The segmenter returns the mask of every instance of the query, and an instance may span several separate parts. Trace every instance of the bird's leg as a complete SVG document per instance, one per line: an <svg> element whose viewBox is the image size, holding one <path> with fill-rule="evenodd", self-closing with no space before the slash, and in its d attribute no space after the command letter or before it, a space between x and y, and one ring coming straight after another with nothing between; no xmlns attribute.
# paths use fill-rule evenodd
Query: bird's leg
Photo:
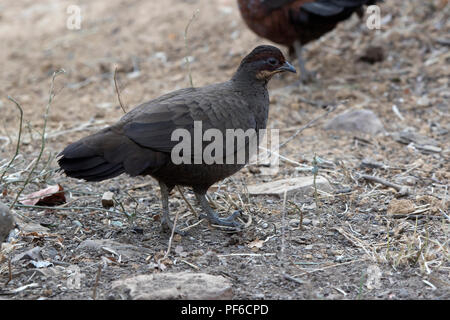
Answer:
<svg viewBox="0 0 450 320"><path fill-rule="evenodd" d="M235 211L233 214L226 218L219 218L212 208L210 206L204 193L201 193L195 192L196 197L200 204L204 212L206 212L206 217L212 224L216 224L218 225L231 227L238 228L242 225L240 223L234 219L241 213L239 211Z"/></svg>
<svg viewBox="0 0 450 320"><path fill-rule="evenodd" d="M296 41L295 41L293 45L296 53L300 69L301 74L300 75L300 80L302 83L306 83L311 81L315 78L315 73L307 70L305 65L305 61L303 58L303 48L300 42L298 40Z"/></svg>
<svg viewBox="0 0 450 320"><path fill-rule="evenodd" d="M174 224L170 218L169 213L169 194L171 190L173 187L169 188L166 184L160 181L159 181L161 193L162 209L163 213L162 214L161 222L161 226L164 231L168 231L171 232L174 226ZM187 233L180 231L179 231L176 227L175 232L181 235L185 235Z"/></svg>

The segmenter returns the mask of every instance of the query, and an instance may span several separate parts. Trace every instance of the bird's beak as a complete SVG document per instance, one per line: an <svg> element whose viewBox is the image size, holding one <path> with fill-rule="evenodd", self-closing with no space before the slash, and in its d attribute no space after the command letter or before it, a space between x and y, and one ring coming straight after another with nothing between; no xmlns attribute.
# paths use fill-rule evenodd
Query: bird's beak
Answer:
<svg viewBox="0 0 450 320"><path fill-rule="evenodd" d="M286 61L282 66L277 69L277 71L281 72L286 71L294 73L296 73L296 69L288 62Z"/></svg>

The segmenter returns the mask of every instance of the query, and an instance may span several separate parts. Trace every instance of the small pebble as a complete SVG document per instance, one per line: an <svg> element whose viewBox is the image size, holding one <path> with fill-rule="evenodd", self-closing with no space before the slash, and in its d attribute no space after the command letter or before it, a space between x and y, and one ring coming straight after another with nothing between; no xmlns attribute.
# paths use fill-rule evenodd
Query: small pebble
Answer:
<svg viewBox="0 0 450 320"><path fill-rule="evenodd" d="M78 227L82 227L82 225L80 221L76 220L74 220L73 223L75 225Z"/></svg>
<svg viewBox="0 0 450 320"><path fill-rule="evenodd" d="M114 206L114 193L110 191L108 191L103 194L101 202L103 207L107 209L108 209Z"/></svg>
<svg viewBox="0 0 450 320"><path fill-rule="evenodd" d="M259 294L256 294L252 297L256 300L261 300L265 298L265 295L262 293L257 293Z"/></svg>
<svg viewBox="0 0 450 320"><path fill-rule="evenodd" d="M431 102L429 98L427 96L423 96L419 98L416 102L418 106L425 107L429 106Z"/></svg>
<svg viewBox="0 0 450 320"><path fill-rule="evenodd" d="M111 224L112 225L116 227L122 227L123 225L124 224L120 221L112 221Z"/></svg>

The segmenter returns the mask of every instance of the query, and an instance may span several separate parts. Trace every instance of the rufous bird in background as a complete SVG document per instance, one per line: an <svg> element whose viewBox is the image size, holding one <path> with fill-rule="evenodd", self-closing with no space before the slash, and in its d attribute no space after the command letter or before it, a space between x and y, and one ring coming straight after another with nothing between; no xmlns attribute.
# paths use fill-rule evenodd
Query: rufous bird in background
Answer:
<svg viewBox="0 0 450 320"><path fill-rule="evenodd" d="M364 11L364 6L374 4L378 0L266 0L238 0L239 9L244 20L250 29L258 35L279 44L287 46L291 55L296 54L301 72L301 78L302 82L311 80L313 74L306 69L302 53L303 46L310 42L319 38L328 32L333 30L339 22L346 20L355 12L362 18Z"/></svg>

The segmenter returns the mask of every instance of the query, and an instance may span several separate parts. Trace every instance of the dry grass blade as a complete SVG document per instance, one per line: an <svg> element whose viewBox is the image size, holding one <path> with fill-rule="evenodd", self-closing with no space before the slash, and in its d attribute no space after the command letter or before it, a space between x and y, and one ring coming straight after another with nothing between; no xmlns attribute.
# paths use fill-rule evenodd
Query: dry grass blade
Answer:
<svg viewBox="0 0 450 320"><path fill-rule="evenodd" d="M29 173L22 187L17 194L14 200L10 206L11 210L17 202L20 196L30 181L39 163L44 151L46 144L46 130L49 114L50 106L52 102L55 95L54 90L54 84L56 76L62 73L65 73L65 70L61 69L53 73L50 90L48 102L45 110L44 117L44 124L43 129L41 135L41 146L39 154L35 163L32 169Z"/></svg>
<svg viewBox="0 0 450 320"><path fill-rule="evenodd" d="M190 211L198 218L199 216L197 212L189 202L185 196L183 190L180 186L178 186L176 187L183 199L186 203Z"/></svg>
<svg viewBox="0 0 450 320"><path fill-rule="evenodd" d="M120 106L122 109L125 114L126 112L126 110L122 102L120 92L118 87L117 78L116 80L117 74L117 66L115 66L114 75L114 80L115 88L118 99Z"/></svg>
<svg viewBox="0 0 450 320"><path fill-rule="evenodd" d="M369 246L368 244L349 233L345 231L342 227L334 227L333 229L337 231L341 234L354 245L363 249L368 256L374 261L376 260L373 254L372 255L368 248Z"/></svg>
<svg viewBox="0 0 450 320"><path fill-rule="evenodd" d="M5 169L1 177L0 178L0 185L3 181L3 179L5 175L8 171L12 164L16 158L19 152L21 139L22 132L23 118L23 110L19 103L13 98L9 96L8 95L8 99L14 103L19 110L20 112L20 123L18 137L15 153Z"/></svg>
<svg viewBox="0 0 450 320"><path fill-rule="evenodd" d="M170 236L167 250L164 256L158 261L158 265L162 259L163 260L167 258L170 252L174 235L175 234L176 226L179 214L178 210L176 213L171 232L171 236Z"/></svg>

